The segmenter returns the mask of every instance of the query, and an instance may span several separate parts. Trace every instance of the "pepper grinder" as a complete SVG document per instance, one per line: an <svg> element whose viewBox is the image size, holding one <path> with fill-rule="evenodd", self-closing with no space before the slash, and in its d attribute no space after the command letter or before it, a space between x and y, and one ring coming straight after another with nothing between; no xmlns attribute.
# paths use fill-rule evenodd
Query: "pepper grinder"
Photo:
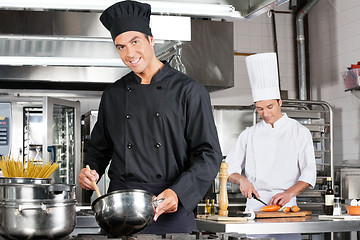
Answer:
<svg viewBox="0 0 360 240"><path fill-rule="evenodd" d="M219 176L221 184L220 189L219 204L219 208L218 215L221 216L228 216L228 202L227 187L228 171L227 173L228 165L228 164L224 162L221 164Z"/></svg>

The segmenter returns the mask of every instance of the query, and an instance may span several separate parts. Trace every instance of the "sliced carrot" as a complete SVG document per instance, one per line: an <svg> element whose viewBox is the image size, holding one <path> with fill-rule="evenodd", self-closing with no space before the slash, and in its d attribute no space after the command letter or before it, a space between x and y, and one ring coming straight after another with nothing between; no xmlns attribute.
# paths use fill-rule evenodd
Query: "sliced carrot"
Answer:
<svg viewBox="0 0 360 240"><path fill-rule="evenodd" d="M262 211L267 212L271 212L278 211L280 208L280 206L276 205L271 205L263 207L259 210Z"/></svg>
<svg viewBox="0 0 360 240"><path fill-rule="evenodd" d="M287 213L285 212L290 212L291 211L291 207L283 207L279 210L284 212Z"/></svg>
<svg viewBox="0 0 360 240"><path fill-rule="evenodd" d="M297 212L301 210L300 209L299 207L294 205L294 206L291 207L291 211L293 212Z"/></svg>

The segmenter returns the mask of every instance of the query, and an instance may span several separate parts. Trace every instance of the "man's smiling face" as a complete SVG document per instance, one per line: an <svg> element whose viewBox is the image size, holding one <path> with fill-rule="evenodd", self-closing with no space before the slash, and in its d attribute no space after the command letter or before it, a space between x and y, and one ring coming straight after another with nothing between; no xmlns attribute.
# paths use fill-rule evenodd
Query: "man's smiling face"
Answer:
<svg viewBox="0 0 360 240"><path fill-rule="evenodd" d="M115 45L120 56L125 65L126 65L135 73L140 75L149 68L153 61L155 56L153 47L155 43L153 37L149 36L148 35L148 39L143 33L135 31L127 31L117 36L114 41Z"/></svg>

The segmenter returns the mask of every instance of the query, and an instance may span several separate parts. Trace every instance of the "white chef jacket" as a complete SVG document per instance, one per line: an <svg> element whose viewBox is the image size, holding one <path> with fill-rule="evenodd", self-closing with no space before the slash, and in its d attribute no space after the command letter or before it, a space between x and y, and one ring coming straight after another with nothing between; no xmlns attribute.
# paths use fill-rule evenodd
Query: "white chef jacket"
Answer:
<svg viewBox="0 0 360 240"><path fill-rule="evenodd" d="M226 157L226 161L229 165L228 170L229 175L236 172L241 174L244 169L246 178L251 182L263 201L270 203L271 198L278 193L283 192L300 181L310 184L310 188L313 188L316 182L316 165L312 137L310 131L295 120L290 118L285 113L281 118L274 123L274 128L269 124L262 120L254 126L248 128L243 131L238 138L235 145ZM259 210L263 205L252 198L247 200L247 209ZM295 197L285 206L291 206L296 205L296 197Z"/></svg>

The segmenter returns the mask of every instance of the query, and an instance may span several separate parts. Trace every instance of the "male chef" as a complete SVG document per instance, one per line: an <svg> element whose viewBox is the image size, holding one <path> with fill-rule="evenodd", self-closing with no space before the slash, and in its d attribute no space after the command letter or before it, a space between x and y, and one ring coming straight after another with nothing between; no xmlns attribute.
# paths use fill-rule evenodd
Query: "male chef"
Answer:
<svg viewBox="0 0 360 240"><path fill-rule="evenodd" d="M196 230L195 218L192 211L203 197L217 174L221 163L222 157L211 107L209 94L201 84L182 73L170 67L168 63L159 61L156 57L154 51L154 41L149 24L151 12L151 5L132 1L123 1L114 4L105 10L100 17L100 21L110 32L117 50L122 60L132 71L108 87L103 93L99 108L98 120L92 132L89 148L85 157L85 164L89 165L92 170L82 169L79 175L79 182L82 188L94 190L91 181L98 181L100 176L104 174L105 169L112 159L108 173L110 180L109 192L122 189L142 189L151 192L159 199L164 198L163 202L156 208L154 221L143 233L161 234L170 233L190 233Z"/></svg>
<svg viewBox="0 0 360 240"><path fill-rule="evenodd" d="M278 80L277 59L275 53L264 53L252 55L246 58L246 64L250 81L253 99L256 109L262 120L254 126L247 128L241 133L233 147L225 159L229 165L228 172L230 181L234 183L240 184L240 191L247 198L246 209L258 210L265 205L251 197L253 193L259 198L269 205L291 206L296 205L296 196L308 188L313 188L316 181L316 166L312 138L310 131L295 120L289 118L286 114L281 112L282 101L280 95Z"/></svg>

